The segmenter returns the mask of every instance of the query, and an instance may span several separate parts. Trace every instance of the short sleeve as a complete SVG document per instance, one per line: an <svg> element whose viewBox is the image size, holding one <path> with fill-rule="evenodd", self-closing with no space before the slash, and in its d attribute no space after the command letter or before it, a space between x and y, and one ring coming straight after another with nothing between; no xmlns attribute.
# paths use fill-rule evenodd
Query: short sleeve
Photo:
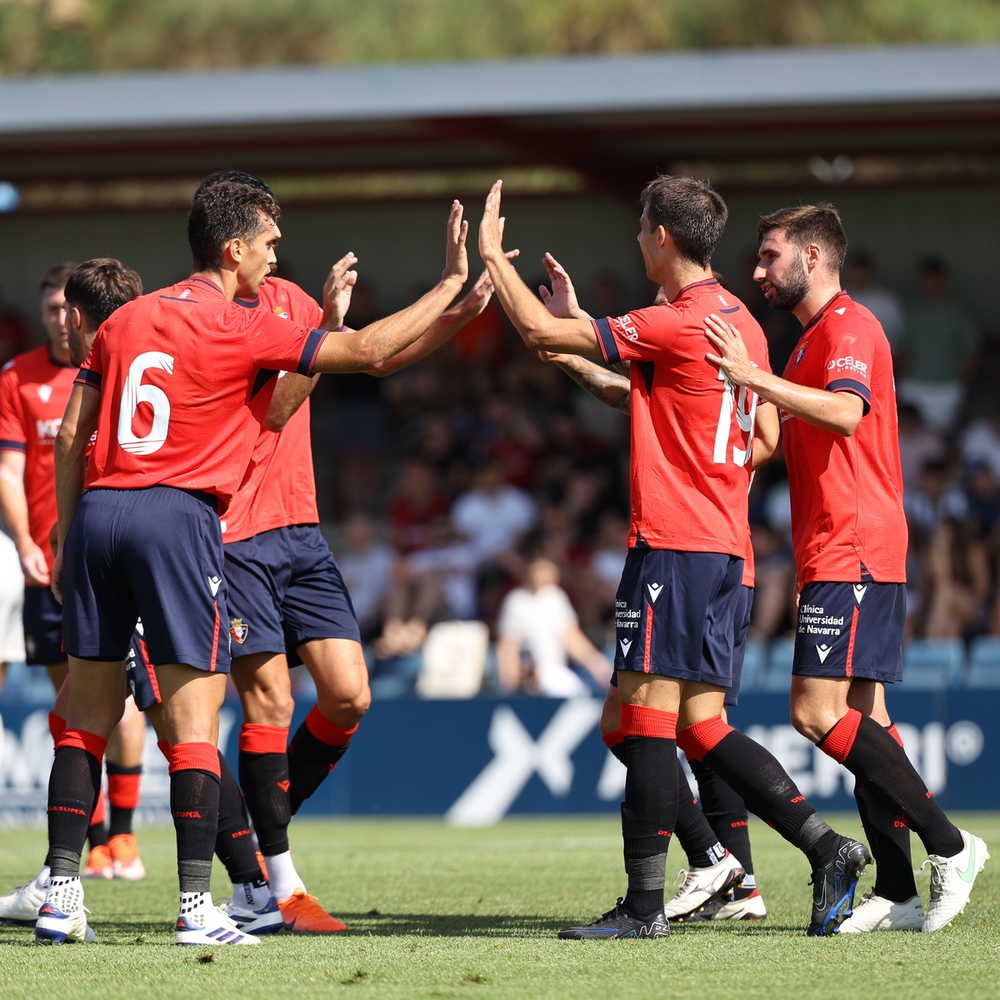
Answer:
<svg viewBox="0 0 1000 1000"><path fill-rule="evenodd" d="M103 377L103 349L104 338L100 330L84 362L74 380L74 384L87 385L100 391Z"/></svg>
<svg viewBox="0 0 1000 1000"><path fill-rule="evenodd" d="M0 450L12 450L25 451L27 440L23 420L23 415L18 396L18 377L12 361L6 365L0 375Z"/></svg>
<svg viewBox="0 0 1000 1000"><path fill-rule="evenodd" d="M855 314L837 323L827 343L827 352L824 359L826 374L824 389L831 392L851 392L861 397L865 405L865 414L869 411L871 403L871 391L872 371L875 360L876 344L875 332L871 325Z"/></svg>
<svg viewBox="0 0 1000 1000"><path fill-rule="evenodd" d="M321 345L327 335L326 331L301 326L275 314L260 310L246 310L244 319L247 342L253 362L260 368L293 371L303 375L311 375Z"/></svg>
<svg viewBox="0 0 1000 1000"><path fill-rule="evenodd" d="M669 350L682 325L681 311L671 305L665 304L632 311L619 317L592 320L606 363L613 364L623 361L654 359Z"/></svg>

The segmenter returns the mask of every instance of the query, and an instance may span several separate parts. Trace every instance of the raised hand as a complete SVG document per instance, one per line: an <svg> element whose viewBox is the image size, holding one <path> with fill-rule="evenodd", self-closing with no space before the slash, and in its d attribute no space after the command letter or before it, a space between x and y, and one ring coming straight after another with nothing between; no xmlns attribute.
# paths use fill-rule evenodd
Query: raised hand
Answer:
<svg viewBox="0 0 1000 1000"><path fill-rule="evenodd" d="M324 321L328 330L338 330L343 326L346 315L349 309L353 291L358 279L358 272L352 269L359 259L351 252L349 252L333 265L324 284L323 291Z"/></svg>
<svg viewBox="0 0 1000 1000"><path fill-rule="evenodd" d="M456 199L452 205L447 222L446 257L445 269L442 274L442 280L457 279L460 284L464 284L468 277L468 263L466 245L468 230L468 222L463 220L463 205Z"/></svg>
<svg viewBox="0 0 1000 1000"><path fill-rule="evenodd" d="M482 259L488 263L491 259L496 260L503 256L503 224L500 212L501 202L502 180L498 180L492 187L486 199L483 216L480 224L479 237L479 249Z"/></svg>
<svg viewBox="0 0 1000 1000"><path fill-rule="evenodd" d="M719 351L719 355L706 354L706 359L721 368L732 383L745 386L756 375L758 366L751 361L745 344L738 330L730 324L713 313L706 318L706 336L715 348Z"/></svg>
<svg viewBox="0 0 1000 1000"><path fill-rule="evenodd" d="M568 273L550 253L546 253L543 258L543 263L549 274L552 290L543 286L539 286L539 294L548 311L554 316L562 318L589 318L585 312L580 309L573 284Z"/></svg>

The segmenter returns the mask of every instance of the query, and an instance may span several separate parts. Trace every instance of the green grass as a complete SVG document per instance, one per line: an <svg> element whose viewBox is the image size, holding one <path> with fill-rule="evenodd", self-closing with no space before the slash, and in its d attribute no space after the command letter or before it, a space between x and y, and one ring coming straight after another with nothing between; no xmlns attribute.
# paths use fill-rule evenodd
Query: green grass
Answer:
<svg viewBox="0 0 1000 1000"><path fill-rule="evenodd" d="M27 929L0 926L0 996L5 1000L112 1000L194 998L209 1000L293 1000L332 997L600 998L725 997L741 1000L925 998L946 989L955 998L996 998L1000 957L1000 862L987 866L966 913L939 935L877 934L814 940L803 935L809 912L808 870L804 859L761 823L753 826L756 869L770 915L766 923L677 927L666 941L568 942L555 940L558 928L598 916L623 891L617 818L512 819L488 830L454 830L437 821L296 821L292 839L300 872L327 908L351 926L349 935L314 937L280 935L254 947L174 948L170 921L176 909L172 830L146 829L139 836L149 877L138 883L88 883L87 899L98 944L38 948ZM5 831L0 839L0 892L34 875L44 838L39 831ZM958 819L1000 849L1000 815L980 813ZM842 832L857 832L857 817L829 817ZM228 884L217 870L216 894L228 895ZM667 866L671 876L684 859L674 851ZM918 874L918 885L926 901L927 876Z"/></svg>

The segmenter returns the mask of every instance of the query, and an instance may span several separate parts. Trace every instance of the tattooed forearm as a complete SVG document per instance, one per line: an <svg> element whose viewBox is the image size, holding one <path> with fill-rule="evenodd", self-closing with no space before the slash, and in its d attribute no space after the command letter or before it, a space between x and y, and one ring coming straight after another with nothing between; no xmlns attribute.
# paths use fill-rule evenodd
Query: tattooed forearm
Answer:
<svg viewBox="0 0 1000 1000"><path fill-rule="evenodd" d="M579 356L564 356L555 362L561 368L583 388L601 402L626 414L630 413L630 384L629 377L610 370L597 363Z"/></svg>

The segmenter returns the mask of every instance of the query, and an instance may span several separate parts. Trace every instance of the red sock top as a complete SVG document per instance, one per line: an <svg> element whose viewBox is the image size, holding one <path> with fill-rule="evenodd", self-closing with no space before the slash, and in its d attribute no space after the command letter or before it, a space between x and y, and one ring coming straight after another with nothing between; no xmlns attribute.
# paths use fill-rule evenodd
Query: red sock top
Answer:
<svg viewBox="0 0 1000 1000"><path fill-rule="evenodd" d="M66 720L62 718L52 711L48 712L48 720L49 730L56 745L66 729Z"/></svg>
<svg viewBox="0 0 1000 1000"><path fill-rule="evenodd" d="M81 749L95 757L100 761L103 760L108 741L96 734L79 729L65 729L55 744L57 748L70 747Z"/></svg>
<svg viewBox="0 0 1000 1000"><path fill-rule="evenodd" d="M721 716L717 716L692 725L682 730L678 737L678 744L689 760L701 761L710 752L730 733L735 730L725 722Z"/></svg>
<svg viewBox="0 0 1000 1000"><path fill-rule="evenodd" d="M678 713L664 711L643 706L621 703L621 730L624 737L635 736L675 739Z"/></svg>
<svg viewBox="0 0 1000 1000"><path fill-rule="evenodd" d="M897 743L901 748L905 745L899 733L895 724L893 724L888 727L887 732Z"/></svg>
<svg viewBox="0 0 1000 1000"><path fill-rule="evenodd" d="M170 763L169 770L170 774L183 770L200 770L213 774L217 777L221 777L218 749L213 744L206 742L189 742L177 744L170 748L169 758Z"/></svg>
<svg viewBox="0 0 1000 1000"><path fill-rule="evenodd" d="M316 705L311 709L306 718L305 724L309 732L318 740L330 746L347 746L358 728L357 724L351 729L343 729L325 717Z"/></svg>
<svg viewBox="0 0 1000 1000"><path fill-rule="evenodd" d="M250 723L244 723L240 729L238 745L240 751L257 754L285 753L287 748L288 732L287 727L276 727Z"/></svg>
<svg viewBox="0 0 1000 1000"><path fill-rule="evenodd" d="M610 749L624 743L624 736L621 729L619 729L602 735L602 740L606 745Z"/></svg>
<svg viewBox="0 0 1000 1000"><path fill-rule="evenodd" d="M818 744L821 750L829 756L843 764L853 747L863 714L856 709L850 709L846 713Z"/></svg>

